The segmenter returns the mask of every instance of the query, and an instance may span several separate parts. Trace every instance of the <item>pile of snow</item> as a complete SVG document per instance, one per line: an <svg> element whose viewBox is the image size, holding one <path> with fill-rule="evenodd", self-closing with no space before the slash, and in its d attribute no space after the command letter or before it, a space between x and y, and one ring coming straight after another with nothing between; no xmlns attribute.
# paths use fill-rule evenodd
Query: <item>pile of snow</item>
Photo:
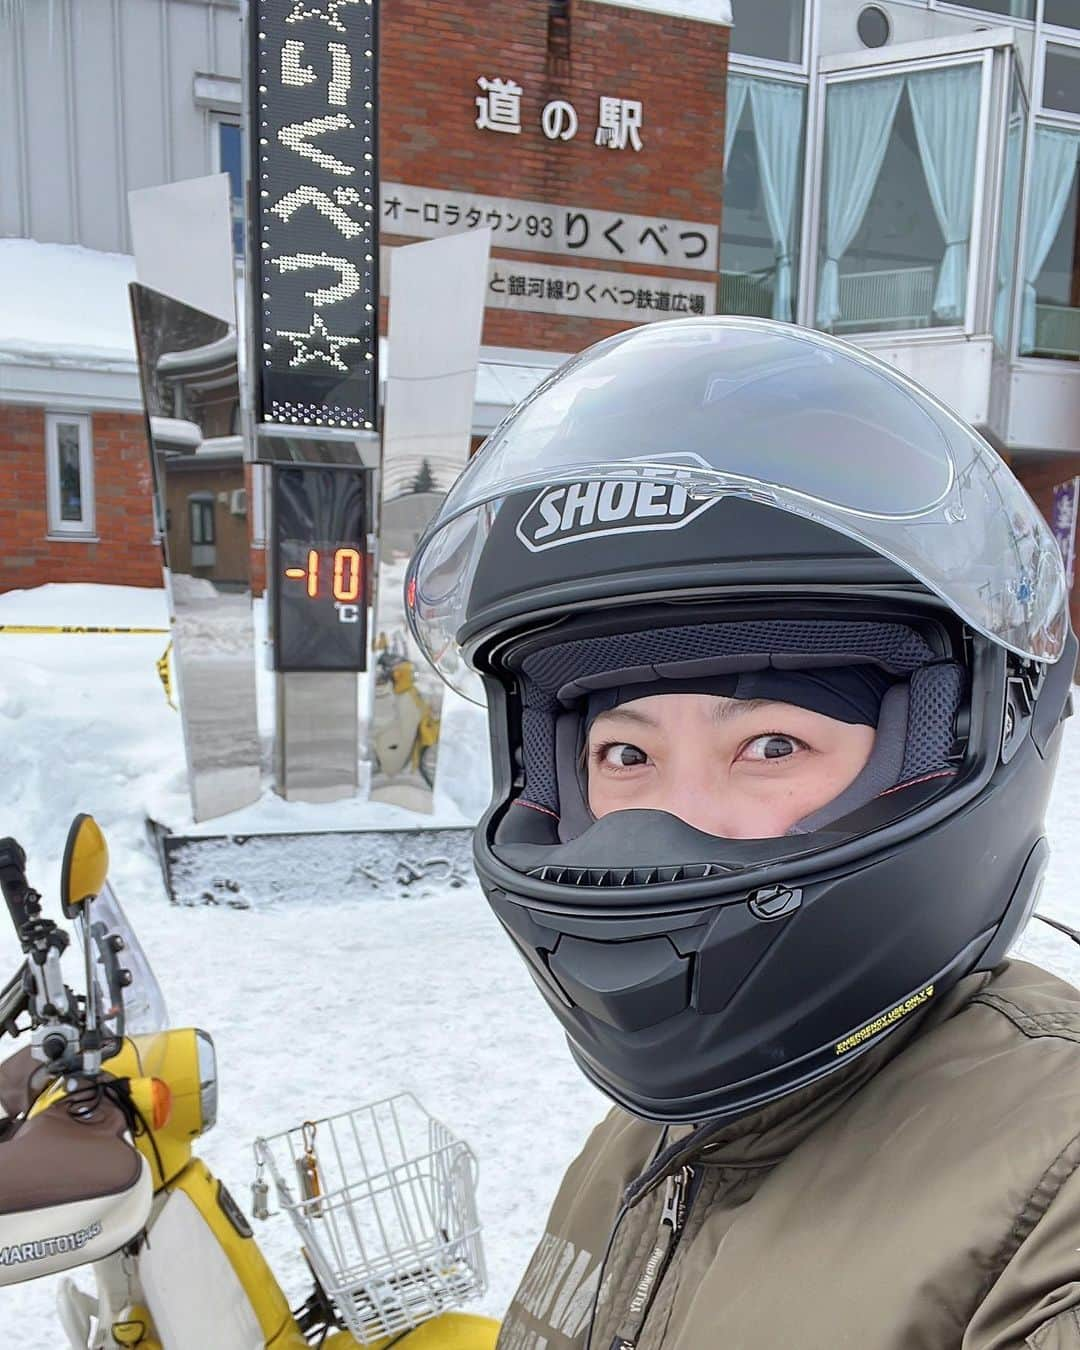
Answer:
<svg viewBox="0 0 1080 1350"><path fill-rule="evenodd" d="M491 1287L480 1307L500 1316L538 1240L558 1179L606 1104L574 1068L555 1024L475 885L421 898L348 898L313 887L307 899L249 909L171 907L143 826L144 814L183 817L187 807L179 718L166 704L154 667L166 638L93 636L41 637L0 635L0 835L15 835L28 851L31 877L57 917L57 877L67 826L76 810L97 814L110 840L113 883L153 962L176 1025L197 1024L212 1032L220 1054L220 1123L196 1148L249 1211L252 1138L408 1089L473 1146L480 1160L480 1198ZM166 626L163 593L105 587L57 586L0 596L0 623L67 623ZM1064 760L1050 810L1050 837L1055 850L1041 908L1079 926L1080 724L1079 717L1066 730ZM26 1350L53 1350L61 1336L53 1309L54 1281L44 1280L3 1291L5 1340ZM281 1216L255 1230L292 1301L307 1293L293 1231ZM1021 945L1021 954L1080 984L1080 948L1037 923ZM463 764L482 762L482 723L465 704L447 715L445 735ZM0 923L0 982L20 959L13 935ZM341 809L277 803L289 821Z"/></svg>
<svg viewBox="0 0 1080 1350"><path fill-rule="evenodd" d="M433 813L421 815L390 804L365 801L363 788L357 797L323 805L284 800L273 791L271 775L274 704L273 674L267 661L267 617L265 601L256 601L253 608L258 719L263 749L264 789L261 800L239 811L196 824L192 819L180 718L167 703L154 666L168 643L168 612L164 590L118 586L54 584L0 595L0 624L158 628L162 634L128 636L54 635L16 637L0 634L0 657L19 653L19 681L0 675L0 730L5 716L20 719L20 742L32 747L37 736L27 718L41 719L40 735L47 741L63 734L72 763L83 766L73 797L90 803L69 810L105 811L127 820L136 794L133 835L142 841L141 817L147 815L181 834L244 834L392 828L462 827L474 824L489 801L491 780L483 710L447 691L442 708L444 735ZM32 801L67 808L69 798L63 792L54 804L42 795L38 756L28 753L26 768ZM359 677L361 716L368 706L368 677ZM196 588L210 583L184 580Z"/></svg>
<svg viewBox="0 0 1080 1350"><path fill-rule="evenodd" d="M130 255L91 250L81 246L43 243L30 239L0 239L0 354L81 360L89 359L132 363L136 360L128 284L136 279L134 260Z"/></svg>

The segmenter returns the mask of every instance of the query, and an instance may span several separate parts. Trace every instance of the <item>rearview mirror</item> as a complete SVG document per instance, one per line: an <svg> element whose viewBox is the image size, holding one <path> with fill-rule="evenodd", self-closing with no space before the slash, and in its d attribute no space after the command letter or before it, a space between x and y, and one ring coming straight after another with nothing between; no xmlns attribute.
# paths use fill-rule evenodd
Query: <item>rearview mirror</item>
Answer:
<svg viewBox="0 0 1080 1350"><path fill-rule="evenodd" d="M86 901L94 899L104 887L108 872L109 858L106 840L96 820L88 814L81 813L76 815L70 827L63 858L60 889L63 912L68 919L74 919Z"/></svg>

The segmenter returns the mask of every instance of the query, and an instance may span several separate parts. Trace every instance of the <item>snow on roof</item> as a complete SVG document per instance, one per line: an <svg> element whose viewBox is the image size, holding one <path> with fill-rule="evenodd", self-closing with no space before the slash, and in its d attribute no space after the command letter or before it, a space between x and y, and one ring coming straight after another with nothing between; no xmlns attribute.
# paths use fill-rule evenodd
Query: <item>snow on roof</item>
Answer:
<svg viewBox="0 0 1080 1350"><path fill-rule="evenodd" d="M135 362L133 327L127 287L135 278L134 259L127 255L19 238L0 240L0 354Z"/></svg>
<svg viewBox="0 0 1080 1350"><path fill-rule="evenodd" d="M708 22L730 26L733 21L731 0L595 0L595 2L648 11L701 22Z"/></svg>
<svg viewBox="0 0 1080 1350"><path fill-rule="evenodd" d="M5 357L43 357L51 361L120 362L133 366L136 358L127 283L135 280L134 259L127 255L92 250L82 247L11 238L0 241L0 362ZM491 411L478 430L489 430L503 410L513 406L565 358L565 354L483 349L478 370L476 402ZM232 334L195 352L171 353L160 359L159 368L165 371L216 355L234 355L237 341ZM384 381L389 367L389 348L385 338L380 338L380 376ZM701 4L707 0L683 0Z"/></svg>

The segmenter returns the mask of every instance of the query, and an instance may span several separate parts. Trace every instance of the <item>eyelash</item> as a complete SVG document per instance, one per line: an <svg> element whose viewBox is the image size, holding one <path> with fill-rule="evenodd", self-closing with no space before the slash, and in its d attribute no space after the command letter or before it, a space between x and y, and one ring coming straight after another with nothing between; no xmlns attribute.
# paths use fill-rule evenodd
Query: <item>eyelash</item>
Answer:
<svg viewBox="0 0 1080 1350"><path fill-rule="evenodd" d="M777 731L760 732L743 743L740 747L737 758L741 756L744 750L755 742L764 739L777 738L791 741L799 749L808 751L812 748L804 741L790 733ZM774 762L764 758L758 762L765 763ZM776 759L787 759L791 756L781 756Z"/></svg>
<svg viewBox="0 0 1080 1350"><path fill-rule="evenodd" d="M591 750L592 761L599 766L601 765L608 771L616 774L633 771L641 765L614 765L605 763L607 753L616 746L630 745L634 743L615 741L605 741ZM747 747L757 741L774 737L789 740L800 749L808 751L812 749L806 742L790 733L778 731L762 731L749 738L740 746L736 759L740 758ZM791 756L778 756L776 760L762 759L755 762L768 763L789 758Z"/></svg>

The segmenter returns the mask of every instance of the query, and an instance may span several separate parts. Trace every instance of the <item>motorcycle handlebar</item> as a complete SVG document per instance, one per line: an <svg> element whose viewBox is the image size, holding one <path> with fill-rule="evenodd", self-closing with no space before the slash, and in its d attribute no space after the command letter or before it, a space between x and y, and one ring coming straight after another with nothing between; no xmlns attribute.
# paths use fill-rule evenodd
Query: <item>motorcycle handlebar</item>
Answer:
<svg viewBox="0 0 1080 1350"><path fill-rule="evenodd" d="M30 888L25 873L26 853L13 837L0 838L0 886L17 934L21 937L24 926L41 913L37 894Z"/></svg>

